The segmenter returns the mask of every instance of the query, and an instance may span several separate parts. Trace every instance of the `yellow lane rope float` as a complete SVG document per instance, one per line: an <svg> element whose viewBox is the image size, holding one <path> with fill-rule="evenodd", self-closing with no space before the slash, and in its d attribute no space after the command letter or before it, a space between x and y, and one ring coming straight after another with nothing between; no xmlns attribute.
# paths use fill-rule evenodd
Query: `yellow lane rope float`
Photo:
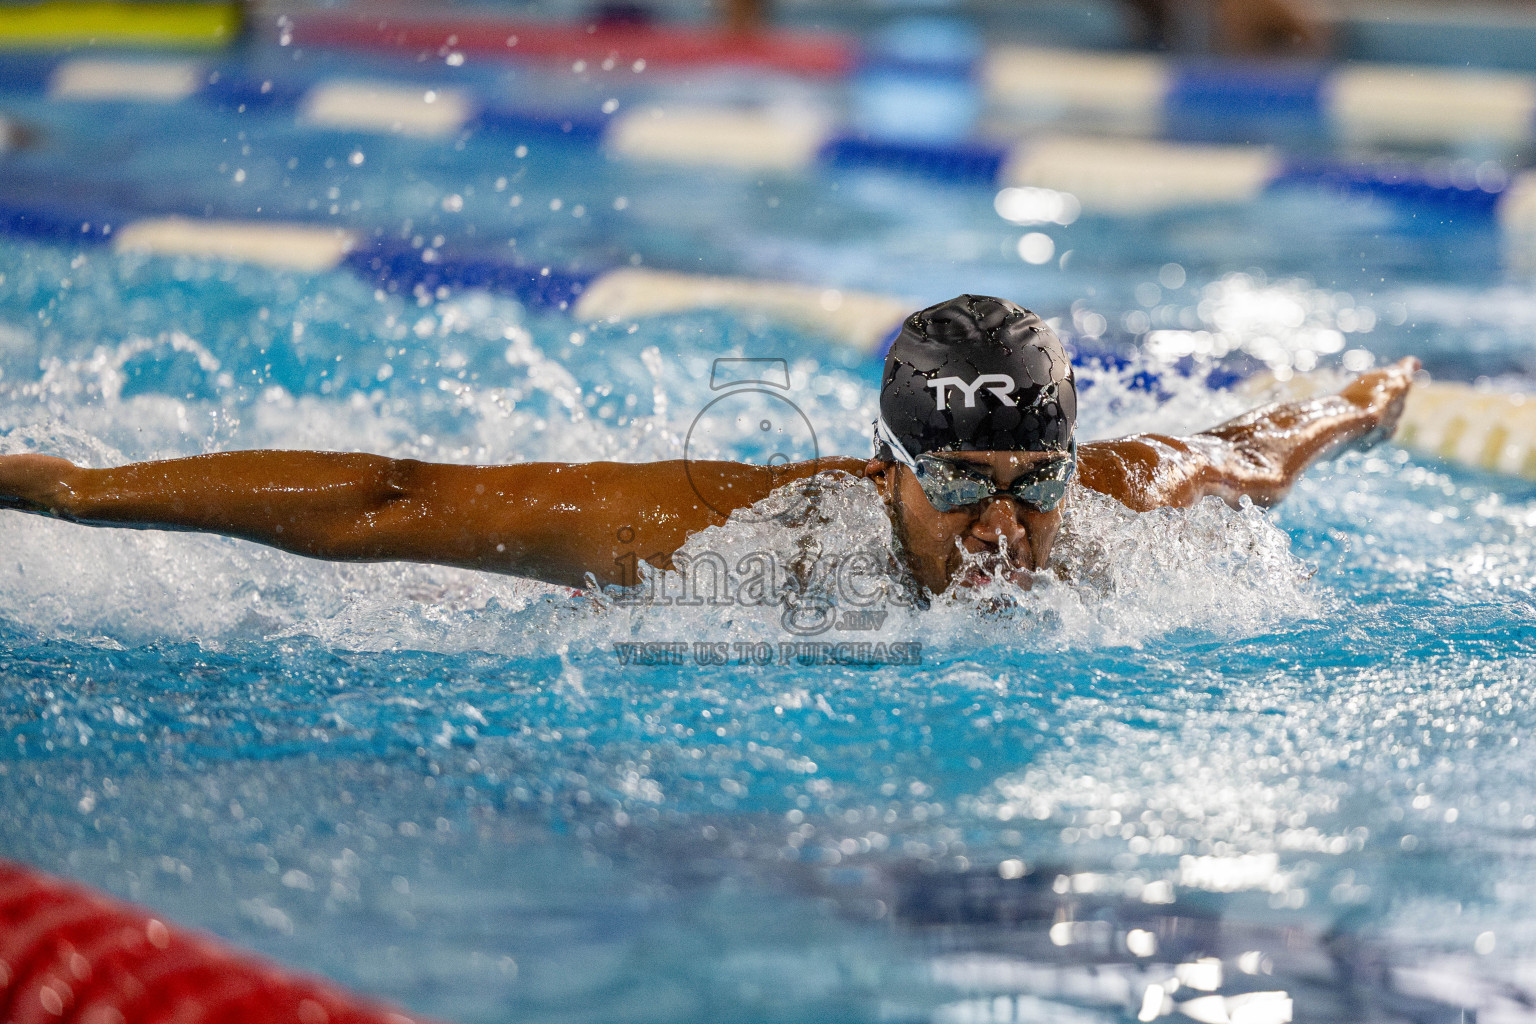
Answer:
<svg viewBox="0 0 1536 1024"><path fill-rule="evenodd" d="M0 50L39 50L93 46L213 49L229 45L239 34L242 23L241 7L235 3L80 2L76 3L50 2L0 5Z"/></svg>

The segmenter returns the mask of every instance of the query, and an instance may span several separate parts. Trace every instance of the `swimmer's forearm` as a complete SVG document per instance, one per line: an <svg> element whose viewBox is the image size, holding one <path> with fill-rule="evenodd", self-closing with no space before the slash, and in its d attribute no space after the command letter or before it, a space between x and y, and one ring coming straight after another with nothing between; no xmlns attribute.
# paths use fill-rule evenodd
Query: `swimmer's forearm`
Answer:
<svg viewBox="0 0 1536 1024"><path fill-rule="evenodd" d="M1356 378L1339 393L1305 401L1276 404L1260 408L1196 436L1196 442L1216 442L1210 461L1210 493L1219 493L1230 499L1244 493L1261 505L1279 501L1308 466L1354 444L1368 446L1391 437L1394 432L1419 362L1410 358Z"/></svg>
<svg viewBox="0 0 1536 1024"><path fill-rule="evenodd" d="M416 463L362 454L278 451L245 451L135 464L105 469L68 468L60 471L37 509L61 519L87 524L226 533L291 548L316 547L340 525L379 511L404 492Z"/></svg>
<svg viewBox="0 0 1536 1024"><path fill-rule="evenodd" d="M103 469L78 468L64 461L36 456L0 457L0 504L86 525L216 533L252 541L310 557L344 561L412 560L515 573L548 580L570 578L570 531L557 529L559 516L550 506L569 502L557 465L482 467L433 464L361 454L296 451L240 451Z"/></svg>
<svg viewBox="0 0 1536 1024"><path fill-rule="evenodd" d="M1264 407L1181 442L1196 455L1196 471L1191 474L1188 498L1178 504L1189 504L1211 494L1235 505L1244 497L1265 508L1280 502L1307 467L1367 433L1375 423L1365 410L1335 395L1304 402Z"/></svg>
<svg viewBox="0 0 1536 1024"><path fill-rule="evenodd" d="M1235 506L1244 496L1264 508L1279 502L1309 464L1368 431L1369 425L1359 409L1335 396L1300 405L1270 406L1191 437L1148 434L1085 445L1080 449L1080 480L1085 487L1107 494L1139 512L1164 507L1187 507L1212 494Z"/></svg>
<svg viewBox="0 0 1536 1024"><path fill-rule="evenodd" d="M1141 435L1120 440L1085 444L1080 448L1080 479L1084 486L1108 495L1139 511L1163 507L1186 507L1214 494L1235 505L1243 496L1264 507L1280 501L1308 466L1350 444L1368 443L1392 436L1418 362L1408 359L1360 377L1337 394L1307 401L1265 406L1192 437Z"/></svg>

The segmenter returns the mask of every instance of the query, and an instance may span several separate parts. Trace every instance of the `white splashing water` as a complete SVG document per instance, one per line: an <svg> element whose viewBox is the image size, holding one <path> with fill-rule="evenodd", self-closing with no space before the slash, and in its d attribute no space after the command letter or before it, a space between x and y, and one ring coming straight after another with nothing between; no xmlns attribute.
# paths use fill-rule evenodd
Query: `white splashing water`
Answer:
<svg viewBox="0 0 1536 1024"><path fill-rule="evenodd" d="M430 565L330 565L222 538L87 528L7 514L0 560L0 616L36 634L134 644L169 638L215 643L266 636L310 635L341 648L486 649L514 654L583 651L637 638L783 642L806 638L955 645L1001 642L1034 646L1132 644L1181 627L1239 635L1317 609L1306 568L1289 553L1285 536L1256 509L1230 510L1218 502L1138 516L1111 501L1076 488L1053 568L1028 595L1002 585L943 596L925 610L913 606L892 551L889 521L873 486L852 479L828 480L808 512L800 494L782 494L689 541L683 559L718 556L733 573L751 554L767 555L781 583L765 602L693 605L574 596L561 587ZM474 462L676 458L693 414L713 399L704 358L663 356L657 345L634 345L649 386L641 415L606 421L590 412L589 395L570 367L546 352L504 304L481 309L473 302L443 322L490 321L517 380L510 386L487 386L448 377L405 397L375 391L326 396L268 388L242 402L124 393L130 359L189 356L217 395L228 396L228 375L215 354L182 333L99 346L85 356L49 359L36 379L0 381L0 452L44 451L90 465L254 447L368 450L393 456ZM1139 429L1191 430L1239 410L1244 400L1177 379L1163 401L1129 387L1128 377L1088 371L1092 399L1083 432L1101 437ZM821 435L823 451L863 452L875 395L852 372L800 358L791 376L810 385L793 397ZM727 435L689 441L703 457L731 457L748 439ZM836 628L845 612L888 612L862 621L856 635ZM658 320L645 335L669 342L672 325ZM675 591L686 582L675 571L652 582Z"/></svg>

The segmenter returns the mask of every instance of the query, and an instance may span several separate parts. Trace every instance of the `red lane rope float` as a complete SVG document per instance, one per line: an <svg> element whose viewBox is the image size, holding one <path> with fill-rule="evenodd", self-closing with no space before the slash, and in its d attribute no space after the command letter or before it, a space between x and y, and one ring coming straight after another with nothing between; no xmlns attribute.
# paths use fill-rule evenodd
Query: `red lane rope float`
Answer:
<svg viewBox="0 0 1536 1024"><path fill-rule="evenodd" d="M858 53L851 39L823 33L766 32L758 34L737 34L710 28L636 25L623 23L579 25L484 19L424 19L319 13L292 15L289 30L294 43L308 46L395 50L444 55L453 52L503 59L534 58L565 61L586 60L596 68L611 59L614 66L628 68L641 59L647 68L667 70L707 66L744 66L816 77L840 77L853 71Z"/></svg>
<svg viewBox="0 0 1536 1024"><path fill-rule="evenodd" d="M363 1001L326 982L290 973L232 949L211 938L171 926L146 911L103 896L78 885L0 859L0 1020L10 1024L419 1024L415 1019L380 1005Z"/></svg>

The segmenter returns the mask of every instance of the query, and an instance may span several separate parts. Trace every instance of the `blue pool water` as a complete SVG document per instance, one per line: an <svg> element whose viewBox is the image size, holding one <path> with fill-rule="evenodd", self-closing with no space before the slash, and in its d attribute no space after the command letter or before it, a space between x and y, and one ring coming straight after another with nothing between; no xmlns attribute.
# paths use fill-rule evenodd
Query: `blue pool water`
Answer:
<svg viewBox="0 0 1536 1024"><path fill-rule="evenodd" d="M1268 993L1286 993L1297 1020L1526 1020L1536 954L1534 486L1417 460L1389 446L1315 469L1276 513L1208 507L1136 517L1080 492L1062 550L1069 579L915 610L895 604L878 627L846 638L922 647L919 665L740 664L736 652L795 641L776 608L641 605L441 567L327 565L220 538L84 529L11 514L0 521L0 854L95 884L279 959L451 1021L1117 1020L1218 993L1256 1020L1281 1020ZM1418 352L1441 377L1519 377L1529 371L1536 288L1506 271L1492 232L1437 229L1373 202L1278 192L1249 208L1022 229L997 218L990 193L862 172L780 179L625 167L568 143L468 140L464 148L299 130L282 114L63 108L14 97L6 109L44 129L48 144L6 158L4 187L31 195L88 187L143 207L324 220L506 245L564 262L627 262L869 289L933 301L963 290L1007 294L1054 318L1083 348L1146 349L1124 370L1084 368L1084 434L1198 430L1256 400L1168 369L1203 330L1238 366L1333 367ZM14 240L0 245L0 452L43 450L93 465L247 447L317 447L456 461L678 458L719 355L782 359L823 453L866 453L879 363L764 318L705 311L593 327L480 292L390 297L344 273L307 275ZM869 492L845 480L827 488L810 531L825 554L886 551L886 527ZM795 558L807 530L796 517L757 516L696 539L691 550ZM700 439L703 455L755 456L753 435L725 430ZM681 666L625 663L635 643L687 644ZM1056 257L1036 267L1017 256L1026 229L1050 233ZM726 644L727 665L695 665L693 643ZM1197 956L1222 958L1220 984L1202 981Z"/></svg>

